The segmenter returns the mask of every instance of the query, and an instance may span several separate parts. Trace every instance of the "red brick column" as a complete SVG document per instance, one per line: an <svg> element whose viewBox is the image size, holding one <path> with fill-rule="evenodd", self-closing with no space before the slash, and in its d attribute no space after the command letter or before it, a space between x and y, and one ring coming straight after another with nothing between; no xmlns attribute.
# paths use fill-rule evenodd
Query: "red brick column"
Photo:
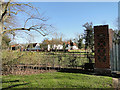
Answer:
<svg viewBox="0 0 120 90"><path fill-rule="evenodd" d="M94 34L95 48L95 68L102 69L110 69L110 46L109 43L110 45L109 38L110 40L109 34L109 30L108 25L104 25L102 26L94 26Z"/></svg>

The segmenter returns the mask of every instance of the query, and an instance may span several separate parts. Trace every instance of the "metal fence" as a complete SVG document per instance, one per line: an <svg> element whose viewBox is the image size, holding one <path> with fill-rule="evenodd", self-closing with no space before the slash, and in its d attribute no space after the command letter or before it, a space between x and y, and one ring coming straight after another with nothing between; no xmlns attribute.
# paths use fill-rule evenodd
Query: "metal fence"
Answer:
<svg viewBox="0 0 120 90"><path fill-rule="evenodd" d="M118 32L119 31L115 32L114 31L113 40L112 47L110 51L110 55L111 67L111 71L117 73L119 73L120 71L120 36Z"/></svg>

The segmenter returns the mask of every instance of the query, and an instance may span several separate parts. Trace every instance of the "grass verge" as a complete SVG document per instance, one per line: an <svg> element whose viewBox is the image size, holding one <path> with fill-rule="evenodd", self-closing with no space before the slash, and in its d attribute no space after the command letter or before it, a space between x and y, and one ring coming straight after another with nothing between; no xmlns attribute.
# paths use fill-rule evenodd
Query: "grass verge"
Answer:
<svg viewBox="0 0 120 90"><path fill-rule="evenodd" d="M112 77L102 76L89 75L77 73L69 73L53 72L52 73L48 72L50 73L45 73L30 75L11 75L3 76L2 79L3 79L2 84L3 88L9 89L20 88L34 88L32 89L37 88L110 88L114 87L112 85Z"/></svg>

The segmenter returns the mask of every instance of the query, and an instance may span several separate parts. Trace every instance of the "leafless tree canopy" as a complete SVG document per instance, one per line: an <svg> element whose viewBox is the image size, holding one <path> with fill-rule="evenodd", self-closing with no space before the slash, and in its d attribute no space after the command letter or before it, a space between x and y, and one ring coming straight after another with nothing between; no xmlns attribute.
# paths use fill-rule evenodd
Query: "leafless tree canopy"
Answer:
<svg viewBox="0 0 120 90"><path fill-rule="evenodd" d="M0 18L0 22L4 23L3 24L3 30L1 34L3 35L7 33L13 34L14 35L16 31L21 30L19 31L23 31L28 34L30 33L27 31L32 31L32 30L36 31L42 35L44 35L42 36L48 35L50 29L53 28L52 25L47 24L48 18L43 16L39 13L37 8L36 8L32 5L29 3L12 2L11 1L11 0L8 2L6 2L2 3L2 14ZM22 26L18 25L20 24L18 20L17 21L17 16L21 14L21 12L24 16L25 15L29 17L24 21L24 25ZM34 22L34 24L32 24L29 22ZM32 13L30 12L34 12L34 14ZM29 23L30 25L27 24Z"/></svg>

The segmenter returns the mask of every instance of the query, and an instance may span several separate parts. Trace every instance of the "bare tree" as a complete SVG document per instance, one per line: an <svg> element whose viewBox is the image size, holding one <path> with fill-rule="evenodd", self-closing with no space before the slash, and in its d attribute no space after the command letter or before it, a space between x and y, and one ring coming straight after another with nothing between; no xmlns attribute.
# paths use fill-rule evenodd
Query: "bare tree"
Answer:
<svg viewBox="0 0 120 90"><path fill-rule="evenodd" d="M52 34L52 44L58 44L62 43L64 38L64 34L62 33L56 32Z"/></svg>
<svg viewBox="0 0 120 90"><path fill-rule="evenodd" d="M42 16L34 6L29 3L25 4L27 3L12 2L11 0L8 1L10 2L4 2L0 5L2 5L2 13L0 18L0 22L2 22L3 29L0 34L2 35L6 35L4 34L9 33L13 35L14 36L16 31L21 30L19 31L24 31L26 33L30 33L27 31L36 31L42 35L44 36L48 35L49 31L52 26L52 25L47 24L48 18ZM27 15L28 17L25 21L23 26L21 27L19 27L19 23L20 22L16 21L17 17L18 14L22 14L21 13L24 15ZM33 22L32 21L37 23L29 25L27 24L31 22ZM35 12L34 13L34 14L30 12L31 11Z"/></svg>
<svg viewBox="0 0 120 90"><path fill-rule="evenodd" d="M0 34L0 68L3 68L2 67L2 54L1 50L2 42L1 44L2 38ZM1 34L2 26L2 22L0 22L0 32ZM0 15L2 15L2 11L1 10L2 10L2 6L0 5ZM0 75L2 75L2 70L0 69ZM2 84L0 84L0 87L2 87ZM2 4L1 0L0 3L1 4Z"/></svg>

